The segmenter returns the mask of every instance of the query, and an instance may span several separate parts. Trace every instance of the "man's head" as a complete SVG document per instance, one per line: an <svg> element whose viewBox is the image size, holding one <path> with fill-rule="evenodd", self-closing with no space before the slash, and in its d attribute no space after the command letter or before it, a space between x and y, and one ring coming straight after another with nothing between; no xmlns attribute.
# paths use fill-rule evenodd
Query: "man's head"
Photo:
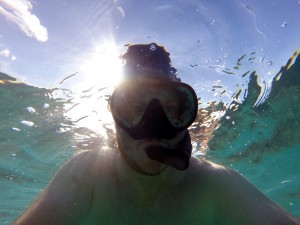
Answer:
<svg viewBox="0 0 300 225"><path fill-rule="evenodd" d="M187 129L193 122L197 114L198 107L196 94L190 86L184 83L180 82L176 75L176 69L172 67L168 52L162 47L155 44L147 45L130 45L127 52L122 57L124 60L124 80L114 91L111 101L111 108L114 119L116 123L117 133L117 138L120 150L125 160L136 170L141 171L140 160L154 160L160 163L168 165L180 170L185 170L188 166L192 148L190 138Z"/></svg>
<svg viewBox="0 0 300 225"><path fill-rule="evenodd" d="M120 57L125 61L123 69L125 79L131 78L142 77L157 78L160 80L165 79L171 81L181 81L176 75L177 70L171 66L171 61L169 57L170 54L161 46L156 45L154 42L150 44L128 45L128 49L126 53Z"/></svg>

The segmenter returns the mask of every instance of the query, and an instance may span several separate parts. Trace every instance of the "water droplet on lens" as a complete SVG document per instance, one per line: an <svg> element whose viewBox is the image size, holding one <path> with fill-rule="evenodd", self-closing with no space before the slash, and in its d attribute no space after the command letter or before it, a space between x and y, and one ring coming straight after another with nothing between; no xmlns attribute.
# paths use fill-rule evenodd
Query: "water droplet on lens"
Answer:
<svg viewBox="0 0 300 225"><path fill-rule="evenodd" d="M285 27L288 25L287 22L282 22L284 23L280 26Z"/></svg>
<svg viewBox="0 0 300 225"><path fill-rule="evenodd" d="M150 50L153 51L157 50L156 49L156 45L155 44L151 44L150 46Z"/></svg>
<svg viewBox="0 0 300 225"><path fill-rule="evenodd" d="M136 67L137 71L141 71L142 69L142 65L141 64L137 64Z"/></svg>

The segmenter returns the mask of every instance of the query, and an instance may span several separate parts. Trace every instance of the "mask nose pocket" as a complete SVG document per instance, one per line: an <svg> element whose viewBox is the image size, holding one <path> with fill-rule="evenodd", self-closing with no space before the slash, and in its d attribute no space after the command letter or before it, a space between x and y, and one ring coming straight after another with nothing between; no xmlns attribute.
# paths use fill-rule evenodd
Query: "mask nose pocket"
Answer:
<svg viewBox="0 0 300 225"><path fill-rule="evenodd" d="M156 99L152 99L146 109L144 114L141 119L141 120L138 125L132 128L130 128L126 129L129 134L137 140L145 138L160 139L162 138L167 139L171 139L175 137L178 131L172 127L164 110L160 102Z"/></svg>
<svg viewBox="0 0 300 225"><path fill-rule="evenodd" d="M147 130L153 138L170 137L174 135L170 131L171 126L168 120L168 118L161 104L157 99L152 99L154 100L151 100L141 120L141 125L143 130Z"/></svg>

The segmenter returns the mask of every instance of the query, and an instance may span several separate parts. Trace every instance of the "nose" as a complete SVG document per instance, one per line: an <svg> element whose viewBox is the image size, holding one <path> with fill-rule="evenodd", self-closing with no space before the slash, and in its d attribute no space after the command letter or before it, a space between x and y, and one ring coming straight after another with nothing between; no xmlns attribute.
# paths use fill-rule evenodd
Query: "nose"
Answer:
<svg viewBox="0 0 300 225"><path fill-rule="evenodd" d="M155 99L152 99L146 109L144 115L143 115L141 120L138 125L132 128L127 129L128 133L135 139L137 140L142 139L167 139L169 140L174 138L178 132L178 130L171 125L165 112L159 100Z"/></svg>

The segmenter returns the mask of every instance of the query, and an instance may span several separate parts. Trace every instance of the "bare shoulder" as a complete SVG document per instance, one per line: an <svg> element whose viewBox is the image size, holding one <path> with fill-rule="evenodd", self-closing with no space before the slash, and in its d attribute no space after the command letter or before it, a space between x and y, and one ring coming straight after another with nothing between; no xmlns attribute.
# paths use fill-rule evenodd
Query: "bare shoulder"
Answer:
<svg viewBox="0 0 300 225"><path fill-rule="evenodd" d="M190 161L190 171L189 171L193 177L197 177L199 179L208 179L211 181L216 180L214 181L218 182L220 177L232 175L236 173L234 171L223 166L206 160L194 157L192 157Z"/></svg>
<svg viewBox="0 0 300 225"><path fill-rule="evenodd" d="M226 188L232 189L231 188L237 189L237 187L241 187L254 188L254 186L244 177L240 174L234 170L219 164L214 163L210 161L193 157L192 159L191 157L191 171L192 175L198 178L205 179L205 181L209 182L209 184L213 185L217 188L221 186L223 191ZM233 190L236 191L238 190Z"/></svg>
<svg viewBox="0 0 300 225"><path fill-rule="evenodd" d="M233 170L226 167L209 161L201 158L191 157L190 164L188 174L193 184L201 186L201 190L207 190L215 195L217 193L223 193L223 190L225 190L225 186L230 187L234 179L238 179L236 180L242 179L241 175L240 175Z"/></svg>
<svg viewBox="0 0 300 225"><path fill-rule="evenodd" d="M104 171L108 166L109 168L113 158L116 154L113 149L105 150L107 149L102 149L100 150L91 150L83 151L79 152L63 165L63 167L59 170L57 176L59 173L63 173L65 175L75 175L79 177L87 178L88 177L91 176L95 176L96 174L99 170ZM88 176L87 177L85 176L82 175L86 175Z"/></svg>
<svg viewBox="0 0 300 225"><path fill-rule="evenodd" d="M216 171L216 169L223 169L227 168L223 166L212 162L207 160L195 157L191 157L190 166L192 166L194 170L195 169L202 169L200 170L205 169L207 169L212 171Z"/></svg>
<svg viewBox="0 0 300 225"><path fill-rule="evenodd" d="M106 154L102 151L91 150L93 151L85 151L77 154L64 164L41 194L14 224L15 225L63 224L67 225L70 224L74 225L79 223L88 213L92 205L94 190L94 184L97 176L98 176L100 167L106 167L107 158L112 154ZM46 217L48 221L44 221Z"/></svg>
<svg viewBox="0 0 300 225"><path fill-rule="evenodd" d="M81 171L82 170L87 170L96 169L97 166L105 164L106 163L108 158L112 157L112 155L111 151L107 150L85 150L87 151L83 151L79 152L68 161L65 164L62 168L66 167L70 167L74 169L78 168L79 167Z"/></svg>
<svg viewBox="0 0 300 225"><path fill-rule="evenodd" d="M280 224L291 225L298 225L300 224L298 220L270 199L256 187L244 177L235 171L231 169L205 160L193 158L191 161L191 169L192 177L201 181L197 185L204 185L208 195L211 195L211 201L214 202L215 208L215 215L220 225L233 225L237 224L242 225L254 224L269 225Z"/></svg>

